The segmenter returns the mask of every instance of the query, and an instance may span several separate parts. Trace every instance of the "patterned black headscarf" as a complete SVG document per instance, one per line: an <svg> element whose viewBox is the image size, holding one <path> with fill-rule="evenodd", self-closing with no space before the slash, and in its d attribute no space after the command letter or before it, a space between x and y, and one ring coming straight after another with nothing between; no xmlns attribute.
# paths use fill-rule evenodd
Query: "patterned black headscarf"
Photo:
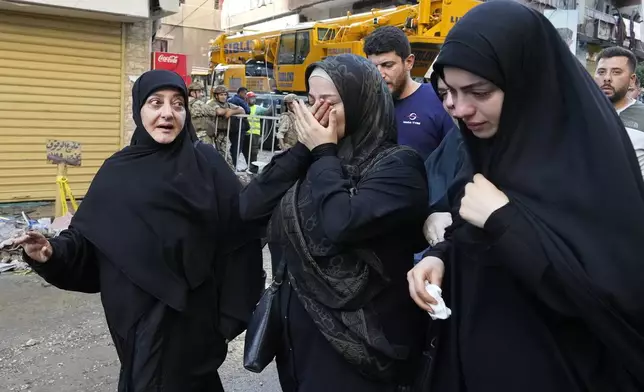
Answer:
<svg viewBox="0 0 644 392"><path fill-rule="evenodd" d="M409 351L407 347L394 346L388 341L370 304L373 298L383 291L389 280L379 259L372 250L353 247L339 247L327 237L311 195L311 182L307 175L286 193L272 218L270 231L271 241L286 244L284 249L289 279L305 309L321 332L333 347L365 377L384 382L392 382L396 362L407 359ZM377 170L382 157L400 148L395 145L396 135L393 100L378 70L366 59L353 55L340 55L312 65L307 70L307 80L315 68L320 67L330 76L340 95L345 109L345 136L337 145L343 168L355 186L373 170Z"/></svg>
<svg viewBox="0 0 644 392"><path fill-rule="evenodd" d="M349 54L345 54L328 58L310 65L306 72L306 86L309 91L309 78L314 69L319 68L323 70L330 76L342 99L346 118L346 135L338 144L339 150L338 155L342 160L344 168L351 175L357 175L360 167L370 160L386 142L397 143L397 133L393 98L377 69L365 58Z"/></svg>

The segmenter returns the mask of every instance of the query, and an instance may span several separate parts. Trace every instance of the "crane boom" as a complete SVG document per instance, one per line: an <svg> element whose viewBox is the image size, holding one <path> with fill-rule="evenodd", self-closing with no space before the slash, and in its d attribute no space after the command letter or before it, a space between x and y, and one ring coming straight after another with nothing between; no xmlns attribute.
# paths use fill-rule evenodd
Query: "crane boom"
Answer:
<svg viewBox="0 0 644 392"><path fill-rule="evenodd" d="M252 90L303 93L305 89L304 74L307 66L328 56L349 53L365 56L363 49L363 39L375 29L384 26L396 26L406 32L416 59L411 75L419 77L424 76L437 54L447 34L455 23L467 12L481 2L474 0L419 0L418 4L401 6L385 9L375 9L369 12L312 22L302 23L282 30L231 35L222 35L211 41L211 68L219 84L224 84L233 91L242 85Z"/></svg>

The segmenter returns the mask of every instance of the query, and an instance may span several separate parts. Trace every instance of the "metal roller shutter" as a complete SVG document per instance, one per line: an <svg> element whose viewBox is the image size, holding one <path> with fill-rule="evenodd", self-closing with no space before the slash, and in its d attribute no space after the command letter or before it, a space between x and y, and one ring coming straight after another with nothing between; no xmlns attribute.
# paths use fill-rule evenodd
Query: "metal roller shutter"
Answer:
<svg viewBox="0 0 644 392"><path fill-rule="evenodd" d="M80 198L85 194L93 177L103 161L120 148L122 131L122 41L121 24L90 20L0 12L0 201L54 200L55 196L56 167L46 162L46 139L74 140L82 143L82 167L69 169L68 177L74 196Z"/></svg>

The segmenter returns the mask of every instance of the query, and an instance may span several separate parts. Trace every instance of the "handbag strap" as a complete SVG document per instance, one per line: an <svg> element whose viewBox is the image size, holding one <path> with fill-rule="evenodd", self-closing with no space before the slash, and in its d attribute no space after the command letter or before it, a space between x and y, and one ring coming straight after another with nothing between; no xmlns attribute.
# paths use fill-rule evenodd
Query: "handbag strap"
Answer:
<svg viewBox="0 0 644 392"><path fill-rule="evenodd" d="M282 284L284 277L285 273L286 261L285 257L282 257L279 262L278 266L273 276L273 280L272 284L278 286Z"/></svg>

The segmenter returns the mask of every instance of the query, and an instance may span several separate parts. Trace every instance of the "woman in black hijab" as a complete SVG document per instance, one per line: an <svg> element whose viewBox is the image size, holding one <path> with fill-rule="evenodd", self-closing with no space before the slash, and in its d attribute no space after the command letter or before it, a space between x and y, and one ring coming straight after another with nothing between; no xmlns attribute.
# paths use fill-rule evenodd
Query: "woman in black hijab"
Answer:
<svg viewBox="0 0 644 392"><path fill-rule="evenodd" d="M270 219L268 235L275 270L282 260L285 264L286 275L279 294L284 331L277 362L282 388L285 392L363 392L396 391L398 385L410 385L415 361L421 349L425 315L409 300L405 274L412 265L414 252L423 249L422 225L427 213L427 183L422 158L409 148L397 146L392 98L377 69L365 59L354 55L340 55L309 66L306 74L309 99L314 106L311 114L300 101L294 104L299 142L285 153L275 157L260 175L242 193L240 204L243 219Z"/></svg>
<svg viewBox="0 0 644 392"><path fill-rule="evenodd" d="M457 23L446 39L434 68L444 79L476 174L464 188L459 214L443 242L434 248L410 273L410 291L418 305L425 309L431 300L424 289L424 282L442 283L445 300L454 312L442 328L431 391L536 391L640 391L644 389L644 275L642 260L644 250L644 186L629 138L617 114L545 16L516 2L497 1L476 6Z"/></svg>
<svg viewBox="0 0 644 392"><path fill-rule="evenodd" d="M238 213L240 183L222 158L209 146L199 144L190 120L187 89L181 77L170 71L150 71L142 75L134 85L132 93L136 129L130 145L107 160L100 169L69 228L50 241L33 231L16 241L24 246L27 259L36 271L52 284L62 289L92 293L100 292L108 324L121 364L119 392L157 391L223 391L217 372L227 353L225 339L231 325L243 323L251 311L261 289L261 253L258 235L241 225ZM237 265L243 265L246 282L234 281L240 287L254 287L255 295L231 297L224 280L234 280ZM244 304L239 297L251 302Z"/></svg>

